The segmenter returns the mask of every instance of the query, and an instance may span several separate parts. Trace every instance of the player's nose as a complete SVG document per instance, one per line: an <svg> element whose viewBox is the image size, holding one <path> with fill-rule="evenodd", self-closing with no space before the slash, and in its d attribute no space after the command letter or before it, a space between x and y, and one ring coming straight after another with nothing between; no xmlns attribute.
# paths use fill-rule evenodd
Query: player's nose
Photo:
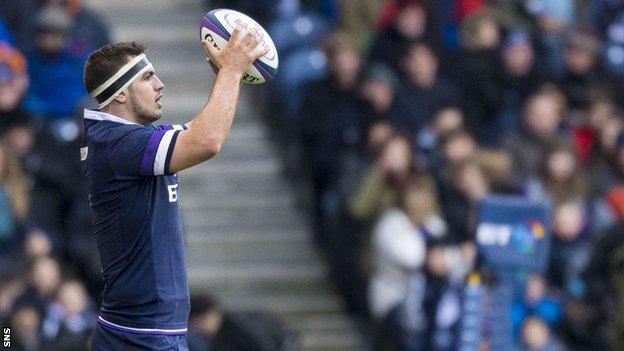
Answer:
<svg viewBox="0 0 624 351"><path fill-rule="evenodd" d="M154 76L155 78L154 90L159 91L164 89L164 85L160 79L156 76Z"/></svg>

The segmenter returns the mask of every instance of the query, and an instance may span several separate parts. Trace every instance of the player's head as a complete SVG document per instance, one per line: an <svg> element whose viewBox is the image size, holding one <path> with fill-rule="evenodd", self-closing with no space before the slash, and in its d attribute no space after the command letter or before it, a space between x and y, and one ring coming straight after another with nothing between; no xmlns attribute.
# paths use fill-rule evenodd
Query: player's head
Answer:
<svg viewBox="0 0 624 351"><path fill-rule="evenodd" d="M84 83L87 90L98 102L100 109L105 110L113 109L126 113L123 117L130 118L139 123L147 124L159 119L162 114L162 106L159 100L164 86L154 73L154 69L145 56L145 46L135 42L123 42L107 45L93 52L85 63Z"/></svg>

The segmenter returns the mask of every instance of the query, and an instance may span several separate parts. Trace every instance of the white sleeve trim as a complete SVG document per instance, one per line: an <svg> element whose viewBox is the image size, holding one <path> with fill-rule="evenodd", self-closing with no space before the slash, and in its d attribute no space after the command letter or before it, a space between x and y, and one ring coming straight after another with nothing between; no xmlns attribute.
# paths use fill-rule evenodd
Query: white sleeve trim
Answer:
<svg viewBox="0 0 624 351"><path fill-rule="evenodd" d="M166 159L170 144L172 140L174 134L177 130L170 130L165 132L159 144L154 162L153 170L155 176L164 175L165 173L165 167Z"/></svg>

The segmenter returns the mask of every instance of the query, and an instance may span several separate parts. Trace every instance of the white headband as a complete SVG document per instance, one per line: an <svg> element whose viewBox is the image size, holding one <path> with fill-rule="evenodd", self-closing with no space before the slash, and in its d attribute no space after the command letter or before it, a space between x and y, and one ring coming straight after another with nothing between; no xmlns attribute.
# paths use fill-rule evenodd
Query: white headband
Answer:
<svg viewBox="0 0 624 351"><path fill-rule="evenodd" d="M136 79L146 71L153 68L152 64L146 58L145 54L140 54L121 67L114 75L90 93L98 102L100 109L106 106Z"/></svg>

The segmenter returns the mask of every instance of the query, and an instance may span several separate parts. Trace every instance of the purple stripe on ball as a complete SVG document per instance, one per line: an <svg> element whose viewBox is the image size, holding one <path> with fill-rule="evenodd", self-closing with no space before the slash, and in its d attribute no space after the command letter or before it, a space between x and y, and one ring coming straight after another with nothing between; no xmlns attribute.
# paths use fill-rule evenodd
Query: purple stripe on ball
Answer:
<svg viewBox="0 0 624 351"><path fill-rule="evenodd" d="M264 73L263 76L266 78L268 76L270 79L274 77L277 72L277 69L272 67L269 65L265 63L260 60L258 60L254 62L254 66L256 67L260 67L263 69L262 70L259 69L260 73L262 74L262 71L263 70L266 74L266 76Z"/></svg>
<svg viewBox="0 0 624 351"><path fill-rule="evenodd" d="M202 20L202 26L207 28L214 32L218 35L227 40L229 40L230 36L228 33L223 30L208 18L204 17ZM200 30L200 36L201 34L201 28ZM200 38L203 39L205 38Z"/></svg>
<svg viewBox="0 0 624 351"><path fill-rule="evenodd" d="M264 69L264 67L258 63L260 61L257 61L253 63L253 65L264 78L266 82L272 78L271 74Z"/></svg>

